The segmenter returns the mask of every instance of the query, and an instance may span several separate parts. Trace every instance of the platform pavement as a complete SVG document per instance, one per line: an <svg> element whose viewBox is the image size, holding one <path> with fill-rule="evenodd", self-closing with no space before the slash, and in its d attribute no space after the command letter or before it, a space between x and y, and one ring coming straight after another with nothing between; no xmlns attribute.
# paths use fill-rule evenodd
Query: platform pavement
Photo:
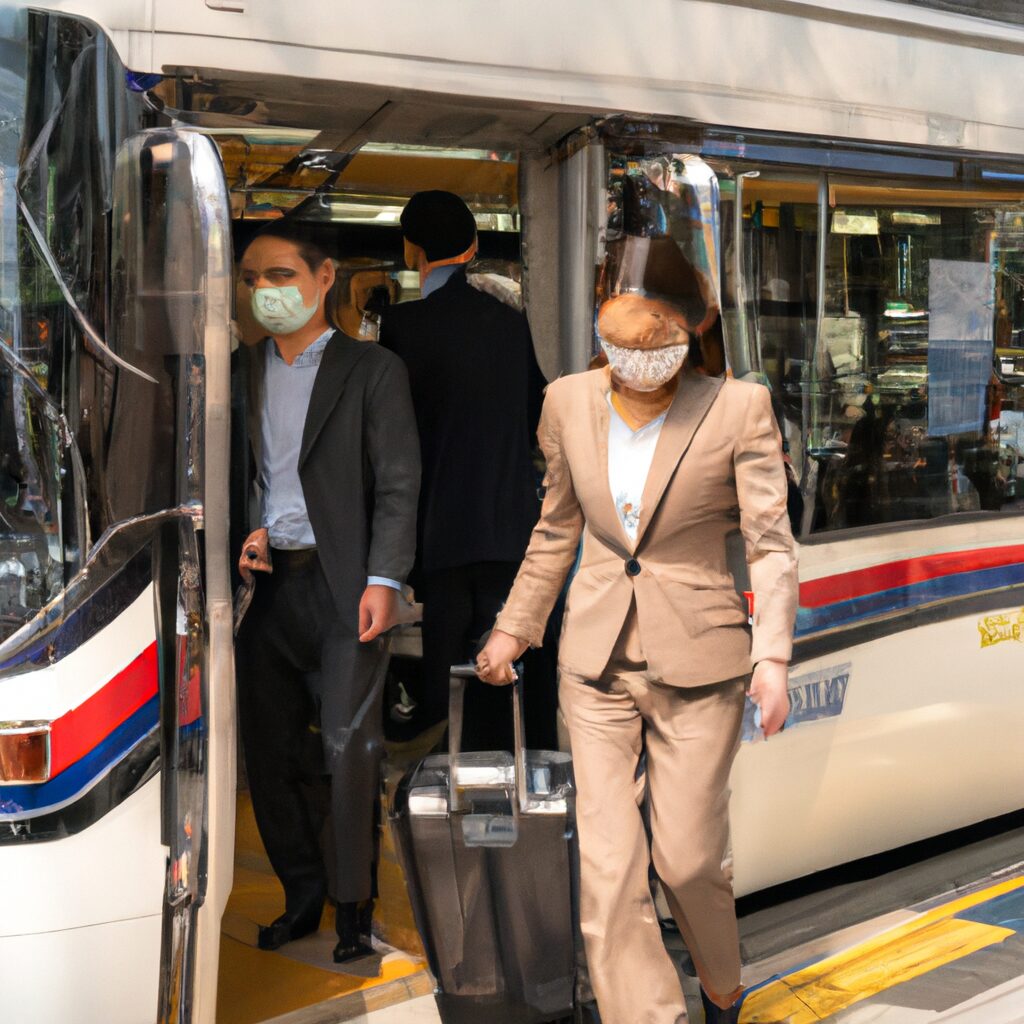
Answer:
<svg viewBox="0 0 1024 1024"><path fill-rule="evenodd" d="M739 1024L1012 1024L1024 1024L1024 865L1014 844L1004 850L991 838L978 847L995 848L986 868L973 860L958 865L956 890L917 903L927 886L917 888L910 904L796 945L781 942L772 954L762 939L763 957L744 967L743 980L748 989ZM239 804L235 890L225 919L219 1024L335 1024L362 1020L375 1024L434 1024L440 1020L430 994L432 982L425 968L394 849L385 829L381 874L382 896L375 919L375 933L386 942L365 977L333 967L329 955L333 940L327 915L320 935L286 947L277 954L260 953L255 948L255 922L269 920L279 912L280 888L269 872L244 793ZM403 768L423 754L413 746L394 749L390 783L393 788ZM692 979L683 979L692 1023L702 1024ZM809 905L802 908L817 921L819 914ZM994 863L1014 865L993 872ZM840 901L855 898L851 890Z"/></svg>
<svg viewBox="0 0 1024 1024"><path fill-rule="evenodd" d="M1024 1024L1024 864L995 877L991 877L913 907L841 931L744 969L744 981L749 990L740 1015L740 1024L992 1024ZM441 1021L430 995L347 1020L372 1024L434 1024ZM701 1024L701 1015L688 998L692 1024Z"/></svg>

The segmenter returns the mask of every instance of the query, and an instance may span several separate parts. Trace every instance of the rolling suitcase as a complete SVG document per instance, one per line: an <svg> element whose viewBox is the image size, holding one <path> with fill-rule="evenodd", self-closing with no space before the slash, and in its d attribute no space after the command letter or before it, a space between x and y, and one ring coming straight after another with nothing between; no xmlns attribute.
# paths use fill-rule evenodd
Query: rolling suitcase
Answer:
<svg viewBox="0 0 1024 1024"><path fill-rule="evenodd" d="M470 665L452 668L449 710L450 755L430 755L401 780L391 811L391 822L414 913L436 984L435 997L443 1024L536 1024L563 1019L573 1013L575 971L572 885L573 835L571 759L567 753L524 750L521 682L511 686L515 752L460 753L464 683L476 673Z"/></svg>

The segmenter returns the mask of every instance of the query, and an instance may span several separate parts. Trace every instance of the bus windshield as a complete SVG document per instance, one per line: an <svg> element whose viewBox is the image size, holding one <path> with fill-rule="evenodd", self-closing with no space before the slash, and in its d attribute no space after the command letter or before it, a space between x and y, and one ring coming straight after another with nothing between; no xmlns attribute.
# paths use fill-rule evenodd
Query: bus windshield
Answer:
<svg viewBox="0 0 1024 1024"><path fill-rule="evenodd" d="M66 473L65 453L70 442L60 404L51 394L52 334L48 318L35 312L41 307L36 291L56 286L27 272L21 254L29 244L19 212L18 177L26 95L25 50L11 31L3 34L4 59L0 68L0 642L8 637L60 592L65 577L65 539L62 535L61 497Z"/></svg>

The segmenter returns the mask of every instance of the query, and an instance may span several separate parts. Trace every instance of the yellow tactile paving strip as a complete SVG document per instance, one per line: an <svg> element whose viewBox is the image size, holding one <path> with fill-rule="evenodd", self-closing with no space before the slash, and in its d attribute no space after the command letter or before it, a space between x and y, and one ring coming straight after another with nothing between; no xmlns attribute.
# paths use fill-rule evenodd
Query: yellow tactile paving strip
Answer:
<svg viewBox="0 0 1024 1024"><path fill-rule="evenodd" d="M1014 935L1010 929L955 918L956 914L1024 886L1024 878L1020 877L985 888L928 911L909 921L810 966L794 972L750 993L743 1004L739 1020L746 1024L814 1024L847 1007Z"/></svg>
<svg viewBox="0 0 1024 1024"><path fill-rule="evenodd" d="M238 794L235 882L225 916L222 934L217 1017L218 1024L253 1024L327 1000L372 989L426 971L422 960L415 955L393 954L379 964L380 976L365 977L373 971L353 964L354 974L341 973L328 959L334 941L322 940L325 961L323 969L278 952L270 953L255 948L258 923L271 922L283 909L283 891L267 865L246 793ZM375 931L391 944L400 947L399 937L418 942L400 871L388 835L384 837L380 877L381 895L375 915ZM321 928L328 933L333 929L332 915L326 911Z"/></svg>

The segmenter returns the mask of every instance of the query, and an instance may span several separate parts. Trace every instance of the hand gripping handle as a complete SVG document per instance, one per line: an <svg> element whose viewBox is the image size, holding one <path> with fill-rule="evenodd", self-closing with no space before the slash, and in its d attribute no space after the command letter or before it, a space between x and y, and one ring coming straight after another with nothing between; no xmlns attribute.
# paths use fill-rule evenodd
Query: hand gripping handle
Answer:
<svg viewBox="0 0 1024 1024"><path fill-rule="evenodd" d="M452 814L462 810L456 783L456 767L461 751L464 699L466 680L477 676L474 664L451 665L450 675L448 731L449 735L449 807ZM522 667L518 663L515 667L517 679L511 684L512 693L514 764L517 809L521 811L526 809L528 795L523 710Z"/></svg>

